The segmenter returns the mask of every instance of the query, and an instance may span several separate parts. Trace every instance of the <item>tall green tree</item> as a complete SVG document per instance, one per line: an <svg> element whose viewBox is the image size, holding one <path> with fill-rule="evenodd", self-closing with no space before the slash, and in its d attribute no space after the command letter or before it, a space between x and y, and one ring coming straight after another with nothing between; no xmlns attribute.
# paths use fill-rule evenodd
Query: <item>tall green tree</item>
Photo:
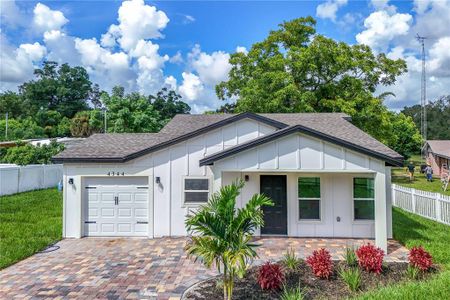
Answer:
<svg viewBox="0 0 450 300"><path fill-rule="evenodd" d="M102 119L103 121L103 114L100 110L96 109L95 110L85 111L81 111L77 113L72 119L70 125L70 131L72 136L77 137L87 137L95 133L99 133L104 131L103 124ZM64 130L61 127L60 130Z"/></svg>
<svg viewBox="0 0 450 300"><path fill-rule="evenodd" d="M257 194L252 197L243 208L236 208L236 199L239 195L244 183L241 182L221 187L219 192L215 193L211 198L206 205L202 206L194 215L188 217L186 221L187 231L192 234L190 242L186 245L186 250L189 256L192 256L204 263L209 268L215 266L219 272L223 274L224 290L224 299L230 300L232 297L234 282L235 278L243 276L248 266L257 255L255 250L256 246L252 241L253 235L256 229L264 224L262 207L266 205L271 207L274 203L267 196Z"/></svg>
<svg viewBox="0 0 450 300"><path fill-rule="evenodd" d="M146 97L138 93L124 94L124 89L120 87L115 87L111 96L106 93L102 94L102 101L107 108L108 132L115 132L119 133L124 132L156 132L160 130L164 124L161 121L160 115L157 110L155 110Z"/></svg>
<svg viewBox="0 0 450 300"><path fill-rule="evenodd" d="M150 95L148 98L154 109L158 111L161 117L163 123L167 123L169 121L177 114L188 114L191 109L189 105L181 100L182 97L174 91L168 89L164 87L155 95Z"/></svg>
<svg viewBox="0 0 450 300"><path fill-rule="evenodd" d="M88 101L92 84L86 70L82 67L72 67L67 64L62 64L60 67L57 62L45 61L42 68L34 70L36 78L19 86L19 92L30 106L32 112L37 113L40 109L57 111L63 116L70 118L74 116L77 111L88 109Z"/></svg>
<svg viewBox="0 0 450 300"><path fill-rule="evenodd" d="M435 101L431 102L426 106L427 116L427 138L431 140L446 140L450 139L450 95L446 95L441 97ZM420 105L415 105L410 107L404 107L402 113L406 115L411 117L418 128L422 127L420 121L421 119L421 111L422 109Z"/></svg>
<svg viewBox="0 0 450 300"><path fill-rule="evenodd" d="M375 55L367 45L349 45L317 34L315 29L316 21L311 17L296 19L280 24L278 29L270 32L266 39L253 45L247 54L241 52L230 55L231 68L228 80L220 83L216 86L216 93L220 99L237 98L233 111L238 112L250 111L260 113L285 112L344 112L351 116L354 124L389 146L397 146L397 138L393 131L392 116L381 100L373 95L378 86L388 86L394 84L397 77L407 71L406 62L400 59L394 60L388 58L382 53ZM411 123L410 119L401 118L398 122Z"/></svg>
<svg viewBox="0 0 450 300"><path fill-rule="evenodd" d="M29 116L28 106L25 101L23 97L17 93L11 91L7 91L0 94L0 118L4 118L6 113L8 113L9 118L15 118L15 119L23 117Z"/></svg>
<svg viewBox="0 0 450 300"><path fill-rule="evenodd" d="M7 138L6 135L6 122L4 119L0 119L0 141L12 141L22 139L29 139L34 138L45 137L44 129L36 124L34 120L30 118L26 118L21 120L11 119L8 120L8 125Z"/></svg>

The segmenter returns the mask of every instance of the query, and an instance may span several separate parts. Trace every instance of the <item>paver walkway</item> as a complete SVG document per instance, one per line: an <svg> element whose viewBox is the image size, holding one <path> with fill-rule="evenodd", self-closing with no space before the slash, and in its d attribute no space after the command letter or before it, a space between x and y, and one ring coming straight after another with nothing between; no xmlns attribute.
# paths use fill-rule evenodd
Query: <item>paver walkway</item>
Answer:
<svg viewBox="0 0 450 300"><path fill-rule="evenodd" d="M178 299L185 289L196 282L207 278L216 274L214 270L207 270L199 263L195 263L187 258L183 250L187 238L136 239L132 238L85 238L81 239L67 239L58 243L59 249L48 253L39 253L1 271L0 272L0 299L40 299L44 298L63 299L75 298L84 299ZM359 245L369 240L341 239L270 238L262 238L257 241L263 245L258 250L260 257L256 264L268 260L279 260L287 249L292 247L300 257L305 257L315 249L322 247L329 249L335 259L341 259L346 246ZM395 241L389 241L388 261L406 259L407 250Z"/></svg>

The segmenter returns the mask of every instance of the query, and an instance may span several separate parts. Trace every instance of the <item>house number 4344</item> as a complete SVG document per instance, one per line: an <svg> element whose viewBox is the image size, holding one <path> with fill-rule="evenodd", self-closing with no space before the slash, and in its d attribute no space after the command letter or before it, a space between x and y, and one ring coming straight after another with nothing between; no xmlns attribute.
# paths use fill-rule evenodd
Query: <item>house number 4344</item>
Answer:
<svg viewBox="0 0 450 300"><path fill-rule="evenodd" d="M106 174L109 176L124 176L124 172L117 172L111 171Z"/></svg>

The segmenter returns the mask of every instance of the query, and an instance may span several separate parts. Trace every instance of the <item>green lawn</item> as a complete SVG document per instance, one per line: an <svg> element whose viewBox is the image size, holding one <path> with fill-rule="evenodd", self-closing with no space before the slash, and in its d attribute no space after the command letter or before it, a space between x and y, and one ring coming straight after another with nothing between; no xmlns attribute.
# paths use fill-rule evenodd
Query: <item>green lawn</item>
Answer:
<svg viewBox="0 0 450 300"><path fill-rule="evenodd" d="M421 245L433 255L434 262L438 264L442 271L437 274L432 276L429 280L423 281L410 281L406 283L384 287L372 292L362 295L357 299L450 299L450 227L409 213L394 207L393 214L393 220L394 238L399 241L408 248L415 246Z"/></svg>
<svg viewBox="0 0 450 300"><path fill-rule="evenodd" d="M433 182L427 182L426 178L424 174L420 173L420 165L424 162L420 156L412 156L408 162L412 161L415 166L415 176L414 180L410 182L408 172L406 167L400 168L392 168L392 183L393 183L407 187L418 189L426 191L435 192L441 193L445 195L450 195L450 189L449 187L445 193L442 189L442 184L439 177L434 177Z"/></svg>
<svg viewBox="0 0 450 300"><path fill-rule="evenodd" d="M33 254L44 249L50 244L54 243L62 238L62 194L55 189L47 189L45 190L32 191L13 195L0 197L0 269L4 268Z"/></svg>

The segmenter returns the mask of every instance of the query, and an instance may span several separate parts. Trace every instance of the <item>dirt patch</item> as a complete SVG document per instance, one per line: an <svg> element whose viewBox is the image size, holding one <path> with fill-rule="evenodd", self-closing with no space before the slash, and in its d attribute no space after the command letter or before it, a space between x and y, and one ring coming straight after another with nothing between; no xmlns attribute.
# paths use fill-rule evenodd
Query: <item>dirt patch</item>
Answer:
<svg viewBox="0 0 450 300"><path fill-rule="evenodd" d="M340 266L344 266L344 262L333 262L333 274L328 280L316 278L303 260L298 269L293 272L285 272L285 287L290 288L295 288L299 286L305 291L305 299L343 299L370 290L387 285L404 281L408 278L406 273L407 263L396 262L386 263L383 266L383 272L379 275L362 271L362 278L360 291L356 292L351 292L346 285L338 275L337 272ZM236 280L233 299L261 299L265 300L280 299L281 291L263 291L257 283L258 267L254 267L249 270L244 278ZM183 298L187 300L198 300L221 299L223 294L220 277L216 277L199 284L186 293Z"/></svg>

